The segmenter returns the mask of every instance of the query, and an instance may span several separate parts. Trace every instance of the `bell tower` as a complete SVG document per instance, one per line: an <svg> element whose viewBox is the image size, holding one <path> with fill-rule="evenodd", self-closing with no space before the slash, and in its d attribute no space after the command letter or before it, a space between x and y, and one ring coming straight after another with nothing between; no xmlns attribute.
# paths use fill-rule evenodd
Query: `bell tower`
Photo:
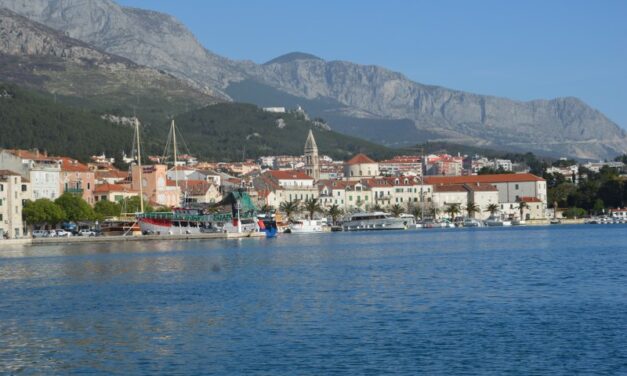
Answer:
<svg viewBox="0 0 627 376"><path fill-rule="evenodd" d="M305 162L305 166L306 172L309 176L313 177L316 182L320 179L320 175L319 158L317 145L311 130L310 129L307 138L304 149Z"/></svg>

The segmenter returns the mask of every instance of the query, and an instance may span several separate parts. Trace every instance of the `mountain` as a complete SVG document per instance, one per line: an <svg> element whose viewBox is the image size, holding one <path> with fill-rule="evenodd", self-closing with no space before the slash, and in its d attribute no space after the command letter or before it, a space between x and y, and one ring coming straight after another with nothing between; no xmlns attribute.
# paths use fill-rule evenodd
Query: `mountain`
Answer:
<svg viewBox="0 0 627 376"><path fill-rule="evenodd" d="M113 113L138 111L154 122L190 108L195 108L215 103L219 100L166 72L139 65L126 58L104 52L53 29L32 21L9 10L0 8L0 71L2 81L13 83L30 88L54 93L60 101Z"/></svg>
<svg viewBox="0 0 627 376"><path fill-rule="evenodd" d="M333 129L389 145L401 146L429 140L480 145L502 150L533 151L541 154L569 156L592 159L607 158L627 151L627 136L624 131L601 113L575 98L560 98L549 100L519 101L470 93L413 82L401 74L376 66L360 65L342 61L327 61L305 53L290 53L261 64L227 59L204 49L185 27L171 16L146 10L122 7L110 0L0 0L0 5L116 55L123 56L137 63L159 69L190 82L204 92L221 98L250 102L259 105L285 106L300 105L311 115L326 119Z"/></svg>
<svg viewBox="0 0 627 376"><path fill-rule="evenodd" d="M170 118L174 117L193 154L210 159L257 157L264 154L301 153L309 129L316 129L316 134L325 144L321 151L338 158L345 158L353 153L366 152L380 156L390 155L391 151L385 147L327 130L322 123L309 121L300 113L271 114L251 105L232 103L225 103L168 73L136 64L128 59L107 53L6 9L0 9L0 74L0 134L12 136L0 138L0 148L40 148L56 154L64 154L84 160L94 153L104 152L117 156L131 148L132 129L121 120L136 113L142 122L144 150L148 153L162 154Z"/></svg>

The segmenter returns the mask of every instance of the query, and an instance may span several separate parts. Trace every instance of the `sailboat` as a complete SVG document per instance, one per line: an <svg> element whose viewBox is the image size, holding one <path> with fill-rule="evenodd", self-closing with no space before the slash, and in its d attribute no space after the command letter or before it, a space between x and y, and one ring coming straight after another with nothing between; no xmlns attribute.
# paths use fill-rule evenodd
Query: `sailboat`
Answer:
<svg viewBox="0 0 627 376"><path fill-rule="evenodd" d="M256 209L247 193L242 190L229 193L221 202L210 206L191 206L183 196L179 207L174 208L170 211L146 213L138 213L137 217L143 234L195 234L220 232L235 233L250 233L259 231L260 225L256 217ZM178 156L177 152L176 129L174 120L172 120L169 137L164 154L164 160L171 140L172 145L175 177L175 186L179 188ZM230 206L229 211L223 209Z"/></svg>

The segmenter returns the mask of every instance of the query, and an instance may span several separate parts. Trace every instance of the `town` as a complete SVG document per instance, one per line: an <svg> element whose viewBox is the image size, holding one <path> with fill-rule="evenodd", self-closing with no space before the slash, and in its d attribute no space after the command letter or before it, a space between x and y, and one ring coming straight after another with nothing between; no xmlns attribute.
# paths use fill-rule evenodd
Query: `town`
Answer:
<svg viewBox="0 0 627 376"><path fill-rule="evenodd" d="M149 164L139 165L136 158L122 157L129 167L126 171L116 167L115 158L95 154L87 164L67 156L53 156L41 151L5 149L0 151L0 238L17 239L39 234L52 234L63 222L84 223L85 234L94 235L94 221L135 215L145 203L147 211L168 211L183 205L216 204L232 191L245 191L260 213L281 212L289 221L300 215L306 217L305 202L315 202L311 215L332 213L333 218L359 212L383 211L395 215L410 215L417 220L453 223L461 217L483 220L494 218L528 224L545 224L549 221L593 214L558 207L558 198L549 199L547 184L558 182L580 183L583 170L591 174L610 169L624 180L625 162L619 161L579 164L564 159L547 168L544 173L551 180L530 173L528 166L505 159L491 159L478 155L431 154L427 155L399 155L378 162L360 153L345 161L336 161L319 153L314 135L311 129L305 141L303 156L278 155L237 162L202 162L188 154L179 155L175 163L168 163L162 157L148 156ZM627 209L609 208L597 203L597 209L612 218L623 220L627 217Z"/></svg>

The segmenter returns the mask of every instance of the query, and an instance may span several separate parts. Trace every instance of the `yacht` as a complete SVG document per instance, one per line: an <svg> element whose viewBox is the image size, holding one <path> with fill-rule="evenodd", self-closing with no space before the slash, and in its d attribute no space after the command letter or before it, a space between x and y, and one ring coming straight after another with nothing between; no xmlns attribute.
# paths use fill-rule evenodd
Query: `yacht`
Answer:
<svg viewBox="0 0 627 376"><path fill-rule="evenodd" d="M290 233L298 234L311 233L318 233L325 232L330 230L325 219L317 220L306 220L296 220L290 223L288 227L285 232Z"/></svg>
<svg viewBox="0 0 627 376"><path fill-rule="evenodd" d="M485 220L485 225L488 226L492 227L497 226L511 226L512 222L509 220L507 220L496 217L491 216Z"/></svg>
<svg viewBox="0 0 627 376"><path fill-rule="evenodd" d="M473 218L467 217L463 219L462 226L465 227L481 227L483 226L481 222Z"/></svg>
<svg viewBox="0 0 627 376"><path fill-rule="evenodd" d="M360 231L383 230L403 230L408 228L408 219L400 217L395 217L383 212L374 212L372 213L358 213L354 214L347 220L342 223L342 227L344 231Z"/></svg>

